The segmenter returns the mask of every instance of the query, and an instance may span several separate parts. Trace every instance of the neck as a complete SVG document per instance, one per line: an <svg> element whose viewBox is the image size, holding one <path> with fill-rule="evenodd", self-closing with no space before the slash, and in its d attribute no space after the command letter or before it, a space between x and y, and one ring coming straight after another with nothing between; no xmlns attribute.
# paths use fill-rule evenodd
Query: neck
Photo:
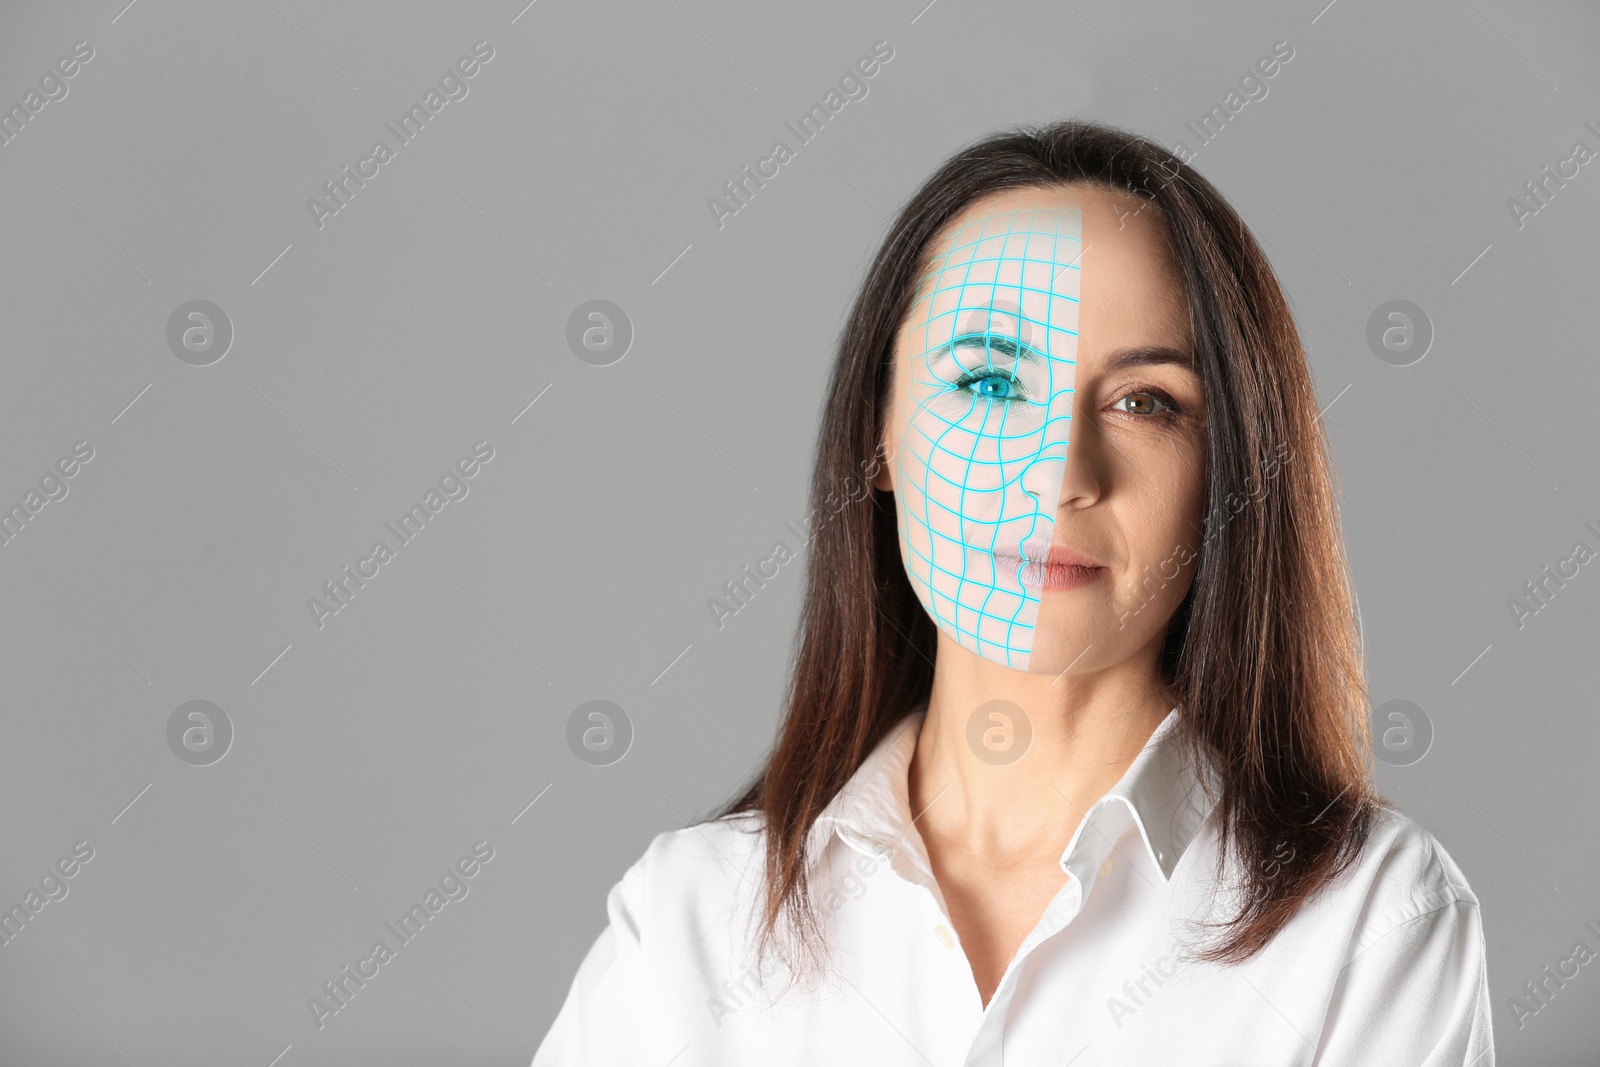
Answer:
<svg viewBox="0 0 1600 1067"><path fill-rule="evenodd" d="M1124 662L1096 671L1055 676L1015 670L986 661L939 632L934 683L910 768L909 797L919 832L943 848L998 867L1056 860L1089 807L1118 781L1173 706L1155 676L1159 640Z"/></svg>

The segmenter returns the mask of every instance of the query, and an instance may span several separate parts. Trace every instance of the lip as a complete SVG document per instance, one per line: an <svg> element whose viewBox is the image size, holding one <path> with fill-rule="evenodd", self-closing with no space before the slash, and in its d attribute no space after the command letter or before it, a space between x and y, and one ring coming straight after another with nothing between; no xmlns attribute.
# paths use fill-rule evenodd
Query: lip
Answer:
<svg viewBox="0 0 1600 1067"><path fill-rule="evenodd" d="M1016 552L995 552L996 564L1008 571L1013 567L1021 567L1018 576L1024 587L1035 590L1054 589L1073 589L1088 585L1109 572L1103 563L1067 545L1032 541L1021 544Z"/></svg>
<svg viewBox="0 0 1600 1067"><path fill-rule="evenodd" d="M1106 564L1067 545L1036 540L1022 542L1019 553L1005 553L1006 555L1043 563L1052 566L1065 566L1085 568L1104 568Z"/></svg>

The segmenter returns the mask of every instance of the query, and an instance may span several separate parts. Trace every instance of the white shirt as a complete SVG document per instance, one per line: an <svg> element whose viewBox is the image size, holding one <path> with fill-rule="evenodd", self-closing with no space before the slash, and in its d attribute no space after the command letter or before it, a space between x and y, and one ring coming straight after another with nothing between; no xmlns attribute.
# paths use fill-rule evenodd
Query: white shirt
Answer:
<svg viewBox="0 0 1600 1067"><path fill-rule="evenodd" d="M1067 880L1020 946L986 1007L948 915L909 807L908 769L925 710L914 711L893 728L824 811L808 839L814 895L831 941L830 963L845 979L796 987L774 1004L788 977L769 960L764 992L748 946L764 844L758 812L660 834L607 895L609 924L589 950L532 1067L700 1067L704 1065L1097 1065L1493 1067L1490 1004L1478 903L1460 870L1435 839L1406 816L1384 807L1359 861L1298 912L1267 947L1242 965L1209 965L1179 960L1180 944L1208 943L1180 920L1232 914L1208 889L1217 855L1216 822L1176 734L1177 709L1171 711L1113 789L1089 810L1060 857Z"/></svg>

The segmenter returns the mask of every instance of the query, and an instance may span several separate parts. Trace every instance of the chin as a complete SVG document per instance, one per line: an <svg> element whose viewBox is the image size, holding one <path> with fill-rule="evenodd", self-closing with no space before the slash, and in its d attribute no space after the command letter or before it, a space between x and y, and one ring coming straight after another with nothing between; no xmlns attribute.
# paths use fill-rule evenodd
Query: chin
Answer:
<svg viewBox="0 0 1600 1067"><path fill-rule="evenodd" d="M1078 671L1085 671L1106 662L1110 647L1104 629L1082 625L1057 625L1048 627L1040 626L1035 631L1035 643L1026 669L1029 673L1058 675L1070 667Z"/></svg>

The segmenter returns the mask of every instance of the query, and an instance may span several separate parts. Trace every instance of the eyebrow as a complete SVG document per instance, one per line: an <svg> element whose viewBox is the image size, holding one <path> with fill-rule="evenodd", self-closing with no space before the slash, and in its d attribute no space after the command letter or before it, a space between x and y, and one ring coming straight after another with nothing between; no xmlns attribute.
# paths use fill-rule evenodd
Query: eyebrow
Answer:
<svg viewBox="0 0 1600 1067"><path fill-rule="evenodd" d="M1185 351L1166 345L1151 345L1119 349L1107 357L1105 367L1106 371L1115 372L1144 366L1171 365L1198 375L1193 357ZM1030 346L1011 338L982 331L961 334L938 348L952 351L958 348L993 349L1003 352L1014 361L1040 363L1045 357Z"/></svg>
<svg viewBox="0 0 1600 1067"><path fill-rule="evenodd" d="M1106 361L1106 369L1114 371L1144 366L1171 364L1192 372L1196 372L1195 362L1190 354L1179 349L1162 345L1154 345L1120 349L1110 354Z"/></svg>
<svg viewBox="0 0 1600 1067"><path fill-rule="evenodd" d="M976 331L959 335L942 347L949 349L969 348L1000 351L1014 361L1040 363L1044 361L1044 356L1026 343L1005 336L984 331Z"/></svg>

